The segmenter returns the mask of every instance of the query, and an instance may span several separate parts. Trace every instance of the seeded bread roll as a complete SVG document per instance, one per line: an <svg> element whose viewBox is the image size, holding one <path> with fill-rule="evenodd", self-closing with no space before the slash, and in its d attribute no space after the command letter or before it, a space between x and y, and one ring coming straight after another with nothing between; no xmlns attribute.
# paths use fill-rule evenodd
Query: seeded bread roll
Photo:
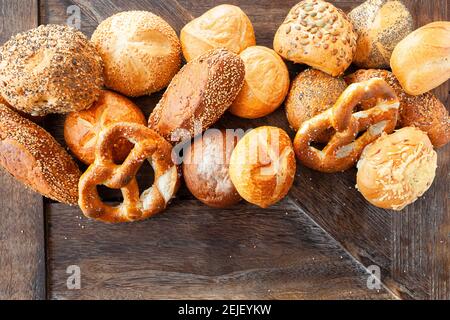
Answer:
<svg viewBox="0 0 450 320"><path fill-rule="evenodd" d="M88 165L93 163L95 159L95 150L99 133L108 126L115 123L122 122L128 122L146 125L146 119L141 110L132 102L126 98L116 93L110 91L104 90L99 100L89 109L69 114L66 118L64 125L64 138L69 148L76 157L83 162ZM116 141L113 151L114 160L120 163L126 159L133 146L128 140L121 138Z"/></svg>
<svg viewBox="0 0 450 320"><path fill-rule="evenodd" d="M321 71L313 69L307 69L296 76L292 83L291 88L286 101L286 112L289 123L291 127L294 131L298 131L302 124L306 121L332 107L343 92L347 86L345 82L342 78L335 78ZM331 130L318 137L317 142L325 142L329 141L330 135L334 132Z"/></svg>
<svg viewBox="0 0 450 320"><path fill-rule="evenodd" d="M283 23L276 32L273 45L276 52L286 59L296 63L303 63L325 72L333 76L341 75L349 66L352 62L355 53L357 36L354 31L352 23L348 19L344 12L327 2L320 0L306 0L300 2L292 8Z"/></svg>
<svg viewBox="0 0 450 320"><path fill-rule="evenodd" d="M229 107L241 89L244 81L245 67L239 56L225 49L216 49L206 53L186 64L173 79L160 101L151 114L149 120L149 127L156 131L169 141L178 142L185 139L189 139L195 135L201 133L217 121Z"/></svg>
<svg viewBox="0 0 450 320"><path fill-rule="evenodd" d="M78 182L81 174L77 166L72 159L63 148L59 145L51 135L43 129L32 122L22 117L4 105L0 105L0 164L12 175L27 186L47 197L60 202L76 206L78 198Z"/></svg>
<svg viewBox="0 0 450 320"><path fill-rule="evenodd" d="M268 48L260 46L253 46L246 49L239 55L244 62L246 71L244 85L229 110L234 115L244 118L253 119L263 117L275 111L283 102L288 92L290 81L288 69L280 56L274 51Z"/></svg>
<svg viewBox="0 0 450 320"><path fill-rule="evenodd" d="M235 188L229 176L229 163L231 154L237 143L238 138L232 131L228 131L215 129L208 129L202 136L196 137L192 143L188 147L184 156L183 167L183 173L184 179L188 188L195 197L210 207L225 208L233 205L239 202L241 198Z"/></svg>
<svg viewBox="0 0 450 320"><path fill-rule="evenodd" d="M392 71L399 81L406 92L412 95L420 95L433 89L445 82L450 78L450 21L438 21L426 25L414 31L397 44L393 52L390 63Z"/></svg>
<svg viewBox="0 0 450 320"><path fill-rule="evenodd" d="M147 95L159 91L167 86L175 74L179 71L181 63L181 50L180 43L175 31L166 21L150 12L142 11L130 11L119 13L103 21L96 29L92 37L93 42L105 62L105 80L106 86L127 96L133 97Z"/></svg>
<svg viewBox="0 0 450 320"><path fill-rule="evenodd" d="M353 24L358 35L356 52L353 63L362 68L389 68L390 58L395 47L403 38L413 31L413 19L409 11L401 1L394 0L368 0L351 11L348 15Z"/></svg>
<svg viewBox="0 0 450 320"><path fill-rule="evenodd" d="M410 95L405 92L396 78L391 72L384 70L369 69L371 70L360 70L345 78L348 84L365 81L374 78L382 78L392 87L400 101L398 127L416 127L427 133L431 141L436 148L446 145L450 140L450 119L448 111L444 105L430 92L415 96Z"/></svg>
<svg viewBox="0 0 450 320"><path fill-rule="evenodd" d="M387 209L400 210L415 201L429 189L434 179L437 166L437 155L427 135L419 129L411 127L405 127L390 135L384 135L373 143L366 147L358 163L357 188L366 199L375 206Z"/></svg>
<svg viewBox="0 0 450 320"><path fill-rule="evenodd" d="M213 8L206 12L201 16L191 21L181 30L180 37L183 53L185 58L188 62L206 52L213 49L220 48L225 48L237 54L241 52L246 48L250 46L254 46L256 42L253 27L247 15L237 6L227 4L223 4Z"/></svg>
<svg viewBox="0 0 450 320"><path fill-rule="evenodd" d="M82 33L70 27L57 25L44 25L13 37L0 48L0 93L7 102L16 109L35 116L41 116L51 113L65 113L87 109L97 100L100 95L103 84L103 69L102 60L93 46Z"/></svg>

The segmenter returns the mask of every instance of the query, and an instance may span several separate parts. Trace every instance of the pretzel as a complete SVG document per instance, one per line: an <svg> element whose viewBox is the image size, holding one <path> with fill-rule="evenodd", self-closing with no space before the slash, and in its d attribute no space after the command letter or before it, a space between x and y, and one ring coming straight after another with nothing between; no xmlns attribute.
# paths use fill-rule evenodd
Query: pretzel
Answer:
<svg viewBox="0 0 450 320"><path fill-rule="evenodd" d="M294 149L300 162L312 169L329 173L344 171L354 166L366 146L381 136L382 132L391 133L395 128L398 116L399 100L394 92L383 79L374 78L367 81L350 85L341 95L333 107L305 122L298 131L294 140ZM335 128L335 133L322 151L310 145L328 128ZM353 113L354 109L359 104L363 104L365 110ZM357 138L362 131L366 132Z"/></svg>
<svg viewBox="0 0 450 320"><path fill-rule="evenodd" d="M111 223L129 222L146 219L165 209L169 201L175 194L179 186L178 167L172 162L172 146L154 131L142 125L131 123L118 123L108 127L101 132L97 143L94 162L81 177L79 184L79 205L84 214L88 217L98 220ZM145 160L149 161L155 172L154 185L140 194L139 187L135 176ZM113 148L116 141L122 137L136 144L121 166L113 162ZM124 201L118 206L111 206L106 204L101 200L97 191L97 185L103 185L112 189L120 189L123 195Z"/></svg>

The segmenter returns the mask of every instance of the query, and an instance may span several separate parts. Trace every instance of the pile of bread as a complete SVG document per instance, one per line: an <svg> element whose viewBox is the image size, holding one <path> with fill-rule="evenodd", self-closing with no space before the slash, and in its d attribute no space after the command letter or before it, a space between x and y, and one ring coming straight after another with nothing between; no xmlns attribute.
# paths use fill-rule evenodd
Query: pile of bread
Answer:
<svg viewBox="0 0 450 320"><path fill-rule="evenodd" d="M263 208L269 207L282 199L290 191L296 172L296 161L315 170L329 173L343 171L357 165L357 188L368 201L381 208L400 210L420 197L432 185L437 165L436 149L450 141L450 122L447 108L429 91L450 78L450 22L433 22L414 31L412 17L400 0L368 0L347 14L323 0L305 0L294 6L276 33L272 49L256 45L252 22L238 6L219 5L187 24L181 31L180 38L167 22L150 12L132 11L119 13L101 22L89 41L81 32L65 26L46 25L14 36L0 48L0 165L29 187L54 200L73 205L78 204L85 215L98 220L115 223L142 220L164 210L178 190L182 176L191 193L206 205L223 208L234 205L243 199ZM227 110L235 116L250 119L268 116L285 102L288 122L296 134L293 141L285 131L273 126L260 127L247 132L211 128ZM50 113L67 114L64 126L64 137L71 154L89 167L83 174L67 151L47 132L31 120ZM147 121L139 107L127 98L148 95L168 87ZM146 190L140 190L135 176L145 161L149 161L154 171L154 185ZM118 207L103 203L96 188L101 185L122 191L124 201ZM291 83L285 60L312 67L299 73ZM344 74L352 63L362 69L352 74ZM187 63L181 68L183 55Z"/></svg>

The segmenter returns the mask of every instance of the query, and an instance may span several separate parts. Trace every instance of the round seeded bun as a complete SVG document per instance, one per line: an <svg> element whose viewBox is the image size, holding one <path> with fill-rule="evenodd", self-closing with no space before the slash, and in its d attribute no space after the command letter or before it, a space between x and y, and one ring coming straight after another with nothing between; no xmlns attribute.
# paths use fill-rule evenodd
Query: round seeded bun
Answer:
<svg viewBox="0 0 450 320"><path fill-rule="evenodd" d="M188 188L193 195L202 202L211 207L223 208L231 206L239 202L241 198L232 183L228 173L231 154L237 143L238 137L232 134L234 131L229 131L214 129L208 129L203 135L196 137L188 147L185 154L183 164L183 173L184 179Z"/></svg>
<svg viewBox="0 0 450 320"><path fill-rule="evenodd" d="M400 101L398 127L407 127L411 126L416 127L427 133L431 141L436 148L441 147L447 144L450 140L450 119L448 111L444 105L430 92L425 93L417 96L413 96L406 93L393 73L385 70L374 69L360 70L346 77L347 84L365 81L374 78L383 78L395 92Z"/></svg>
<svg viewBox="0 0 450 320"><path fill-rule="evenodd" d="M390 135L384 135L373 143L366 147L358 163L357 188L366 199L375 206L387 209L400 210L415 201L429 189L434 179L437 166L437 155L427 135L419 129L411 127L405 127Z"/></svg>
<svg viewBox="0 0 450 320"><path fill-rule="evenodd" d="M288 70L282 58L273 50L262 46L252 46L241 52L239 56L243 61L245 65L245 82L239 94L231 106L229 110L234 115L244 118L253 119L265 116L276 110L283 102L289 90L290 79Z"/></svg>
<svg viewBox="0 0 450 320"><path fill-rule="evenodd" d="M306 121L332 107L340 96L345 90L347 86L345 82L342 78L335 78L321 71L313 69L309 69L300 72L292 82L291 88L286 101L286 110L287 118L292 129L298 131L302 124ZM330 136L333 132L331 131L318 138L318 142L324 142L329 141Z"/></svg>
<svg viewBox="0 0 450 320"><path fill-rule="evenodd" d="M356 41L357 37L352 24L343 11L335 7L330 3L320 0L306 0L300 2L292 8L283 23L276 32L273 45L275 51L286 59L296 63L306 64L325 72L333 76L341 75L351 64L356 50Z"/></svg>
<svg viewBox="0 0 450 320"><path fill-rule="evenodd" d="M35 116L41 116L51 113L65 113L87 109L99 98L103 84L103 68L101 59L94 47L82 33L70 27L57 25L43 25L13 37L0 48L0 93L7 102L16 109Z"/></svg>
<svg viewBox="0 0 450 320"><path fill-rule="evenodd" d="M165 88L180 68L181 62L181 49L179 40L173 28L162 18L150 12L142 11L129 11L119 13L110 17L101 23L95 31L92 37L92 41L105 62L105 80L106 86L127 96L133 97L147 95Z"/></svg>
<svg viewBox="0 0 450 320"><path fill-rule="evenodd" d="M390 63L390 59L395 46L404 38L413 31L413 19L409 11L401 1L393 0L368 0L351 11L348 15L353 24L358 35L356 55L353 62L358 66L362 68L388 68Z"/></svg>

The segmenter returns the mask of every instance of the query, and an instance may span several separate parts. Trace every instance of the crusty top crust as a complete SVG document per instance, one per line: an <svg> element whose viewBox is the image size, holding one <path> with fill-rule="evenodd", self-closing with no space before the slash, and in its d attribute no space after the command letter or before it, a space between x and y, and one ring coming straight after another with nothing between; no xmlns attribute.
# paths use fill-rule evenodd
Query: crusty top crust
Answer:
<svg viewBox="0 0 450 320"><path fill-rule="evenodd" d="M73 205L77 204L78 196L78 182L81 174L76 164L68 154L56 141L50 134L43 129L32 122L22 117L5 106L0 104L0 164L14 176L19 180L29 187L45 196L60 202Z"/></svg>
<svg viewBox="0 0 450 320"><path fill-rule="evenodd" d="M103 68L101 58L85 36L80 32L70 27L57 25L43 25L12 37L0 50L0 94L15 108L24 112L37 116L53 113L64 113L86 109L95 102L100 94L100 90L103 85Z"/></svg>
<svg viewBox="0 0 450 320"><path fill-rule="evenodd" d="M245 68L243 61L235 54L225 49L215 49L204 54L185 65L173 79L160 101L153 111L149 119L149 126L158 132L169 141L176 142L193 136L205 130L217 121L234 101L244 82Z"/></svg>
<svg viewBox="0 0 450 320"><path fill-rule="evenodd" d="M330 3L320 0L306 0L300 2L291 9L285 20L276 33L274 40L274 50L286 59L298 63L303 63L325 72L333 76L337 76L341 74L348 68L352 61L356 50L356 41L357 37L352 24L343 11L335 7Z"/></svg>

